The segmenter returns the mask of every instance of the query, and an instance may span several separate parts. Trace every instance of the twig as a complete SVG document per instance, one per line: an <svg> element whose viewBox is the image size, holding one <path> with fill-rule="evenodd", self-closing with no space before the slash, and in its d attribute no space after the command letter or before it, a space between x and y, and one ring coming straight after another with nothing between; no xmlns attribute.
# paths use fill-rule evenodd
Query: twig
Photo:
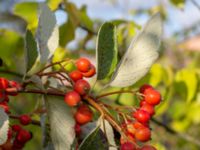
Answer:
<svg viewBox="0 0 200 150"><path fill-rule="evenodd" d="M126 93L135 94L135 91L128 90L124 90L122 91L116 91L103 94L97 97L96 96L96 100L97 100L104 97L116 94Z"/></svg>
<svg viewBox="0 0 200 150"><path fill-rule="evenodd" d="M191 1L198 9L200 12L200 6L195 0L191 0Z"/></svg>
<svg viewBox="0 0 200 150"><path fill-rule="evenodd" d="M35 120L31 120L31 124L39 126L41 126L41 125L40 121ZM18 120L19 118L19 116L13 115L9 115L9 118L16 119Z"/></svg>
<svg viewBox="0 0 200 150"><path fill-rule="evenodd" d="M171 128L163 123L153 118L151 119L152 121L153 122L158 125L162 127L168 132L173 135L175 135L182 139L190 142L194 144L195 144L200 147L200 141L195 139L196 138L189 136L191 135L176 132L176 131Z"/></svg>

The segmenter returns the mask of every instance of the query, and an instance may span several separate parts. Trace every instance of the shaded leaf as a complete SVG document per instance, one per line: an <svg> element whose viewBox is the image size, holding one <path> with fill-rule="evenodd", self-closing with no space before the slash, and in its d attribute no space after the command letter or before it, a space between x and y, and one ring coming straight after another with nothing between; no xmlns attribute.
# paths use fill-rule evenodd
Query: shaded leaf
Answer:
<svg viewBox="0 0 200 150"><path fill-rule="evenodd" d="M100 128L99 126L97 127L92 131L91 132L85 139L81 144L79 148L79 150L91 150L89 149L94 150L92 149L99 150L108 150L109 146L107 142L106 138L104 134Z"/></svg>
<svg viewBox="0 0 200 150"><path fill-rule="evenodd" d="M59 99L61 98L50 96L52 97L47 97L46 101L48 110L49 121L50 125L50 133L51 137L55 150L57 150L70 149L75 137L74 127L75 123L71 109L71 108L68 107L63 100L64 99Z"/></svg>
<svg viewBox="0 0 200 150"><path fill-rule="evenodd" d="M1 106L0 108L0 145L4 144L7 140L8 136L7 135L9 127L9 120L7 119L9 119L7 114L5 113L3 108Z"/></svg>
<svg viewBox="0 0 200 150"><path fill-rule="evenodd" d="M71 41L75 38L75 31L76 27L71 21L71 19L67 19L69 20L59 28L59 36L60 36L59 40L60 38L59 42L61 46L65 47L66 44Z"/></svg>
<svg viewBox="0 0 200 150"><path fill-rule="evenodd" d="M25 51L26 67L26 72L27 72L31 69L35 62L38 56L37 45L37 44L35 40L33 35L30 30L27 30L25 37Z"/></svg>
<svg viewBox="0 0 200 150"><path fill-rule="evenodd" d="M26 21L25 21L20 17L10 13L0 13L0 28L4 28L13 30L21 34L24 34L25 33L27 24Z"/></svg>
<svg viewBox="0 0 200 150"><path fill-rule="evenodd" d="M107 22L108 23L104 23L101 27L98 34L97 47L97 53L96 57L97 61L97 79L100 80L101 80L108 76L114 69L116 65L117 61L117 39L116 30L115 26L111 23Z"/></svg>
<svg viewBox="0 0 200 150"><path fill-rule="evenodd" d="M58 42L59 36L58 27L56 24L56 18L54 13L49 9L47 5L44 4L40 4L40 11L41 11L39 19L39 24L37 30L37 35L36 35L38 42L40 54L40 60L42 64L46 63L48 59L52 56L55 50L58 46Z"/></svg>
<svg viewBox="0 0 200 150"><path fill-rule="evenodd" d="M158 57L158 50L160 45L160 41L162 32L162 26L161 19L159 14L156 14L148 21L142 30L131 43L130 47L128 49L120 61L114 73L110 82L110 86L124 87L129 86L133 84L143 77L149 70L151 66Z"/></svg>

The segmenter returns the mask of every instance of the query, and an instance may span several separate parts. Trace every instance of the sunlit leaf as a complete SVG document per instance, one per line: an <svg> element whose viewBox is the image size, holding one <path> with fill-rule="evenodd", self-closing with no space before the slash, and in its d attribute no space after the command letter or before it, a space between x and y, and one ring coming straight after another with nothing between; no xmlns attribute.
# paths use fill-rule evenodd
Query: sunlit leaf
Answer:
<svg viewBox="0 0 200 150"><path fill-rule="evenodd" d="M109 85L111 86L124 87L129 86L133 84L143 77L149 70L151 66L155 61L158 57L158 50L160 45L162 30L162 22L159 14L156 14L148 21L142 30L136 37L132 42L130 46L124 55L119 63L117 68L113 75Z"/></svg>
<svg viewBox="0 0 200 150"><path fill-rule="evenodd" d="M68 107L63 100L57 97L49 96L46 101L47 103L48 112L50 127L50 133L51 137L55 150L57 150L70 149L75 137L75 133L74 128L75 123L72 112L71 108Z"/></svg>
<svg viewBox="0 0 200 150"><path fill-rule="evenodd" d="M52 10L56 10L59 6L62 1L63 0L47 0L47 3L50 9Z"/></svg>
<svg viewBox="0 0 200 150"><path fill-rule="evenodd" d="M37 27L38 23L38 3L36 2L21 2L23 3L18 3L15 5L13 10L16 15L20 16L27 21L28 25L28 29L33 29Z"/></svg>
<svg viewBox="0 0 200 150"><path fill-rule="evenodd" d="M101 80L108 76L114 69L116 65L117 61L117 39L116 30L115 26L111 23L107 22L108 23L104 23L101 27L98 34L96 58L97 60L97 79L100 80Z"/></svg>
<svg viewBox="0 0 200 150"><path fill-rule="evenodd" d="M40 9L39 26L38 24L36 39L37 37L39 47L40 55L40 60L42 64L46 63L48 59L52 56L55 50L58 46L58 42L59 36L58 27L56 24L56 18L54 13L44 4L40 4Z"/></svg>
<svg viewBox="0 0 200 150"><path fill-rule="evenodd" d="M7 137L9 126L9 120L7 119L9 119L7 114L5 113L3 108L1 106L0 108L0 145L4 144L7 140L8 136Z"/></svg>
<svg viewBox="0 0 200 150"><path fill-rule="evenodd" d="M182 8L183 8L185 3L185 0L171 0L169 1L177 7Z"/></svg>
<svg viewBox="0 0 200 150"><path fill-rule="evenodd" d="M196 94L196 92L198 84L198 78L195 71L190 69L182 69L184 70L180 70L179 73L178 71L175 78L176 82L176 84L185 84L185 85L187 89L185 90L187 90L185 94L187 94L187 95L186 99L188 103L189 102L193 99ZM181 92L183 92L182 90Z"/></svg>

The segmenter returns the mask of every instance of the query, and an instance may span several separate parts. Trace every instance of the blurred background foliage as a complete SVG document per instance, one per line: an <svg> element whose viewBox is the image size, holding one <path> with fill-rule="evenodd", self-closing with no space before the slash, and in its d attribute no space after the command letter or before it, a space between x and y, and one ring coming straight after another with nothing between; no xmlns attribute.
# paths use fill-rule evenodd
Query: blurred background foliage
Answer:
<svg viewBox="0 0 200 150"><path fill-rule="evenodd" d="M144 83L149 83L156 87L163 94L163 100L161 104L157 109L155 118L175 131L176 134L166 131L164 127L156 124L152 123L153 135L151 142L160 150L200 150L200 58L200 36L196 29L198 25L194 24L189 28L185 29L180 32L175 32L168 37L163 36L163 41L160 50L160 56L147 75L130 88L137 88ZM31 30L34 35L38 22L38 1L0 0L0 57L4 63L0 68L0 75L13 80L22 81L22 75L25 69L24 56L24 36L26 28ZM57 61L66 58L77 58L81 56L88 57L95 63L95 45L97 32L100 26L106 20L95 18L92 19L87 13L87 5L82 5L81 7L77 7L73 0L69 1L57 0L47 0L45 1L54 13L62 12L64 20L59 26L60 36L59 47L56 51L52 61ZM129 20L120 18L118 19L110 20L117 26L119 58L123 55L124 51L128 48L130 41L140 28L140 25L136 19ZM27 94L21 94L10 102L11 112L16 114L31 113L35 109L38 104L39 95ZM131 10L130 13L133 17L143 15L151 16L154 12L160 12L163 20L163 25L168 22L169 15L163 2L159 1L155 6L148 8ZM128 94L109 96L104 102L109 103L116 103L122 105L137 105L138 103L135 97ZM40 127L31 125L28 127L34 134L33 140L26 145L25 149L29 150L42 149L42 139ZM183 11L187 4L184 0L169 0L170 6ZM114 7L118 0L108 0ZM199 5L195 1L191 0L195 6L200 11ZM102 87L103 83L98 83L96 87L97 90ZM40 116L33 114L33 118L39 120ZM69 70L73 69L73 66L67 65ZM109 91L116 90L116 88L110 88ZM109 12L110 10L101 10ZM61 18L57 17L58 21Z"/></svg>

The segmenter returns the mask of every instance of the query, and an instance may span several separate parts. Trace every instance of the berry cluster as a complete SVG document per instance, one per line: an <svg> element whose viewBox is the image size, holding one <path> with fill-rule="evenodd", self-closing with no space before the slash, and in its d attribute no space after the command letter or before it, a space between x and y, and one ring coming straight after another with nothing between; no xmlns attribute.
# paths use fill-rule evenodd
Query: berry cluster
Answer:
<svg viewBox="0 0 200 150"><path fill-rule="evenodd" d="M7 96L15 96L17 95L17 91L21 89L21 85L18 83L14 81L10 81L4 78L0 78L0 107L2 107L6 113L9 113L9 105L8 107L9 97Z"/></svg>
<svg viewBox="0 0 200 150"><path fill-rule="evenodd" d="M146 145L141 148L140 149L136 148L136 144L135 144L137 141L142 142L146 142L150 140L151 138L151 132L149 126L149 121L151 118L155 113L154 107L159 104L161 100L161 96L159 92L155 90L152 86L146 84L141 87L139 92L142 94L142 99L140 102L140 108L133 112L133 116L134 120L132 121L129 120L122 124L123 129L124 129L129 141L131 141L132 142L128 142L124 137L121 137L120 143L121 141L121 150L155 150L154 146Z"/></svg>
<svg viewBox="0 0 200 150"><path fill-rule="evenodd" d="M13 124L9 129L8 134L8 138L6 143L0 147L1 148L4 150L19 150L23 149L23 148L28 141L31 140L32 136L32 133L27 130L21 126L22 125L23 125L24 126L29 125L31 123L31 119L30 116L26 115L20 115L18 119L21 124L21 125L19 125L17 124Z"/></svg>
<svg viewBox="0 0 200 150"><path fill-rule="evenodd" d="M73 88L72 90L67 92L64 99L67 105L71 107L78 106L77 110L74 116L76 123L75 130L78 135L81 131L79 126L87 123L91 121L93 116L91 109L85 104L82 104L84 103L80 100L84 99L84 96L87 95L90 89L90 84L85 80L82 78L89 78L95 75L96 71L95 67L94 66L88 59L84 58L81 58L77 60L75 64L77 69L69 73L69 76L70 78L73 82Z"/></svg>

